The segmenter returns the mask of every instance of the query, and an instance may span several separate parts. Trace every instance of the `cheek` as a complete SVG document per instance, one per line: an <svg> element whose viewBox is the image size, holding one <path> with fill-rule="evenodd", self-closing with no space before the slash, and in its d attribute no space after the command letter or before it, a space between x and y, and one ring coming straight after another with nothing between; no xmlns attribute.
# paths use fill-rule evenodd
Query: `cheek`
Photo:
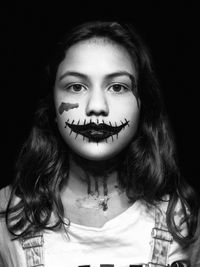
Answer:
<svg viewBox="0 0 200 267"><path fill-rule="evenodd" d="M140 111L139 107L135 107L134 109L129 109L131 110L127 111L127 113L130 119L131 123L138 123L140 115Z"/></svg>
<svg viewBox="0 0 200 267"><path fill-rule="evenodd" d="M59 105L58 110L58 112L61 116L65 110L66 112L72 109L80 107L79 106L79 104L77 103L69 103L63 102Z"/></svg>
<svg viewBox="0 0 200 267"><path fill-rule="evenodd" d="M140 104L132 94L130 94L130 96L123 99L122 97L120 101L114 102L112 104L112 108L110 116L117 121L117 120L121 120L125 118L131 122L133 121L137 121L139 116L140 110Z"/></svg>
<svg viewBox="0 0 200 267"><path fill-rule="evenodd" d="M135 108L136 109L131 110L130 113L130 128L135 132L136 132L138 127L140 116L140 104L138 103Z"/></svg>
<svg viewBox="0 0 200 267"><path fill-rule="evenodd" d="M124 116L129 122L129 127L127 127L127 131L126 132L127 138L131 138L134 137L137 131L140 117L140 104L139 100L138 103L135 97L134 97L133 101L129 101L129 103L126 103L125 107L127 107L123 110L121 110L121 116Z"/></svg>
<svg viewBox="0 0 200 267"><path fill-rule="evenodd" d="M66 127L66 122L72 123L72 121L75 125L76 124L81 121L82 123L83 119L80 118L80 110L76 109L76 110L75 109L71 110L70 110L66 112L65 110L61 116L58 111L57 114L57 121L59 128L66 128L65 125Z"/></svg>
<svg viewBox="0 0 200 267"><path fill-rule="evenodd" d="M57 119L61 121L66 119L67 118L72 118L72 119L82 112L81 110L79 101L76 100L78 99L71 99L68 97L58 94L56 94L54 99L55 103L56 115L57 113Z"/></svg>
<svg viewBox="0 0 200 267"><path fill-rule="evenodd" d="M134 137L137 131L139 122L140 114L139 110L138 112L135 112L132 116L130 120L130 124L128 125L130 125L129 130L131 136Z"/></svg>

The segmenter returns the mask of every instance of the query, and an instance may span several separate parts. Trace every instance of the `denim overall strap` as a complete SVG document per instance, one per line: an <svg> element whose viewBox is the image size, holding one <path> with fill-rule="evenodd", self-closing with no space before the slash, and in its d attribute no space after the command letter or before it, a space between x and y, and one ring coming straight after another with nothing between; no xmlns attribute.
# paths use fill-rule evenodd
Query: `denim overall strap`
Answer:
<svg viewBox="0 0 200 267"><path fill-rule="evenodd" d="M37 267L42 266L44 267L43 248L43 244L44 242L43 238L43 234L39 234L41 233L38 234L33 236L29 236L21 240L21 243L23 248L25 252L27 267Z"/></svg>
<svg viewBox="0 0 200 267"><path fill-rule="evenodd" d="M146 266L151 267L168 267L169 265L167 264L168 256L170 246L171 242L172 244L173 238L171 234L168 230L167 224L166 221L166 217L164 213L159 208L155 208L155 226L152 230L152 242L153 240L152 249L151 262Z"/></svg>

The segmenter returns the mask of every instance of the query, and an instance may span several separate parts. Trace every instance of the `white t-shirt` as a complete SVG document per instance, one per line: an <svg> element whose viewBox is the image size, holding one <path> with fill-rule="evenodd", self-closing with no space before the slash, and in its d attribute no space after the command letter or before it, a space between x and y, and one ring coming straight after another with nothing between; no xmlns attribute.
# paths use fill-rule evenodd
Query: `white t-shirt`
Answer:
<svg viewBox="0 0 200 267"><path fill-rule="evenodd" d="M63 232L44 231L44 257L45 267L76 267L86 265L93 267L106 267L102 265L112 265L114 267L128 267L131 265L147 264L151 259L151 246L152 240L151 233L155 223L155 212L146 208L146 205L138 201L122 213L105 223L103 227L99 228L93 227L88 227L72 223L67 229L67 234ZM0 267L4 266L15 267L26 267L25 253L19 240L11 241L4 220L1 218L0 225ZM177 243L173 241L170 247L168 262L170 264L175 261L181 260L187 258L187 253L183 251ZM1 257L5 265L1 264Z"/></svg>

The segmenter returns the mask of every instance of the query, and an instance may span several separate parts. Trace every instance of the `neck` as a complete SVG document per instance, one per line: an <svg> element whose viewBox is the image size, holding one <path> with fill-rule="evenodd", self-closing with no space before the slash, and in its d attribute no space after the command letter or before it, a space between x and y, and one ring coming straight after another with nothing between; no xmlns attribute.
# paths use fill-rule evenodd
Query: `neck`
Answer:
<svg viewBox="0 0 200 267"><path fill-rule="evenodd" d="M71 193L75 196L80 198L80 199L84 198L89 198L95 200L102 205L103 210L107 210L107 203L114 193L120 195L124 191L121 185L120 186L118 171L119 163L123 156L119 156L109 160L97 162L84 159L78 156L71 153L69 159L69 175L67 185L67 191Z"/></svg>
<svg viewBox="0 0 200 267"><path fill-rule="evenodd" d="M77 169L81 170L81 173L84 173L90 176L91 177L102 177L109 176L115 172L115 173L118 172L119 166L122 161L123 161L124 157L124 152L110 159L96 161L94 160L89 160L82 157L72 152L70 152L70 158L69 156L70 162L71 164L70 169Z"/></svg>
<svg viewBox="0 0 200 267"><path fill-rule="evenodd" d="M93 161L84 159L77 155L71 154L69 158L69 163L70 161L69 168L70 166L69 179L68 186L75 184L76 187L84 193L89 194L102 195L106 195L112 192L114 188L119 187L119 180L118 173L119 161L121 157L116 157L109 160L101 161Z"/></svg>

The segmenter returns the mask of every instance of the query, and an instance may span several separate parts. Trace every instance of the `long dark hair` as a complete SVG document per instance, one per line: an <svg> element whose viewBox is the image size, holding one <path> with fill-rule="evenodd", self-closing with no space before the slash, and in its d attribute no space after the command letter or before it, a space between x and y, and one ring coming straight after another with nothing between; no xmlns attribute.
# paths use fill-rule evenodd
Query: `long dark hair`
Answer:
<svg viewBox="0 0 200 267"><path fill-rule="evenodd" d="M58 66L65 56L67 49L75 43L95 37L105 38L126 48L135 63L138 75L137 88L137 96L141 102L140 120L136 137L127 149L118 172L125 178L123 183L130 201L143 200L149 205L157 205L167 194L169 198L169 204L167 210L167 221L168 227L175 239L180 243L187 244L191 242L195 231L197 208L194 191L184 180L181 176L178 168L174 143L168 120L164 110L162 98L158 83L156 79L149 54L147 49L133 28L129 25L122 25L116 22L89 22L75 28L64 37L63 41L59 42L54 55L50 61L48 69L50 94L41 104L35 114L35 122L30 134L21 151L16 166L16 177L11 190L9 202L5 214L8 229L17 238L46 229L58 229L64 225L64 211L60 196L60 192L68 176L68 148L60 136L54 122L55 114L52 93ZM182 237L174 220L174 213L179 200L184 214L184 219L188 227L188 236ZM49 225L49 221L53 210L57 218L54 224ZM14 204L14 201L17 195L18 199Z"/></svg>

